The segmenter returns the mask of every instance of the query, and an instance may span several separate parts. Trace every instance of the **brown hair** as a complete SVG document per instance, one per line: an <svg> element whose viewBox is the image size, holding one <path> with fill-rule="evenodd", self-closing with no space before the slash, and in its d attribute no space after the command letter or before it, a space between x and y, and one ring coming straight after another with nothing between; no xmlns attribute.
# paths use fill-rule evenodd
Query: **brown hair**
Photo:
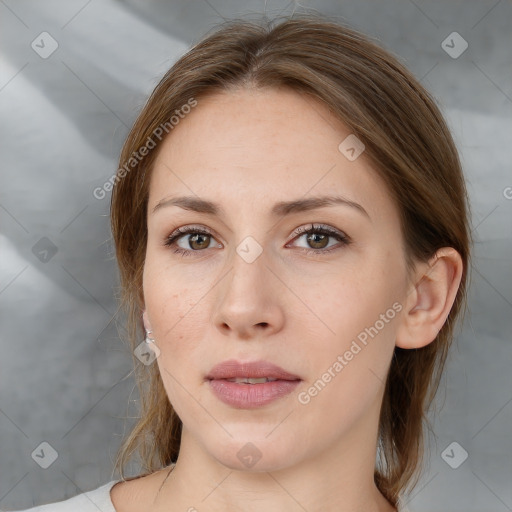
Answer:
<svg viewBox="0 0 512 512"><path fill-rule="evenodd" d="M386 184L399 209L408 265L412 268L414 261L427 261L440 247L454 247L460 254L464 265L461 283L447 321L433 342L422 348L406 350L395 347L381 409L375 482L382 494L395 506L404 491L418 482L424 449L424 427L430 428L427 415L437 390L453 334L454 322L466 299L467 274L470 241L467 195L458 154L447 126L435 102L408 70L391 54L362 34L315 14L303 14L289 19L257 22L237 19L226 22L196 44L172 66L157 85L132 128L122 149L111 202L111 224L120 273L122 302L126 308L132 350L142 337L141 311L143 307L142 279L147 237L146 216L149 174L161 143L155 135L161 132L171 133L173 126L169 120L188 104L208 94L243 87L269 88L286 87L322 102L365 144L365 154ZM141 416L119 450L116 465L121 473L135 451L146 474L176 462L180 446L181 422L168 400L157 365L145 366L134 358L140 397ZM157 148L140 152L152 139Z"/></svg>

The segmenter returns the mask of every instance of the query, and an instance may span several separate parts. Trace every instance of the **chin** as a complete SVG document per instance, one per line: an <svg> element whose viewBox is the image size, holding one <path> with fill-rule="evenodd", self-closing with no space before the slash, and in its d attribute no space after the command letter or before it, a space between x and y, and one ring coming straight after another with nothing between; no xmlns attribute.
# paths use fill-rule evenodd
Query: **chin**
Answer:
<svg viewBox="0 0 512 512"><path fill-rule="evenodd" d="M275 471L285 469L299 462L302 456L297 450L297 445L290 437L276 436L272 439L272 433L269 437L267 428L264 434L251 436L246 432L242 435L235 435L222 443L217 440L213 440L214 444L209 451L218 462L231 470L255 473Z"/></svg>

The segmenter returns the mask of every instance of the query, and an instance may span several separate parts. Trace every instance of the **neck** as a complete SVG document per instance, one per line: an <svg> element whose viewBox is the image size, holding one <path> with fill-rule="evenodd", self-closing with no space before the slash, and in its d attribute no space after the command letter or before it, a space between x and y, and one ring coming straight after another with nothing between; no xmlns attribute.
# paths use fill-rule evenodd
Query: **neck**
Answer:
<svg viewBox="0 0 512 512"><path fill-rule="evenodd" d="M189 431L183 429L179 459L160 491L155 502L158 511L172 512L179 510L194 512L203 510L229 512L243 510L249 512L295 511L299 512L319 510L326 511L361 512L392 512L397 511L378 490L374 482L374 473L377 433L375 424L369 430L367 418L361 425L357 425L334 446L330 445L325 451L315 454L314 458L306 458L290 466L270 471L263 471L232 469L220 463L200 446Z"/></svg>

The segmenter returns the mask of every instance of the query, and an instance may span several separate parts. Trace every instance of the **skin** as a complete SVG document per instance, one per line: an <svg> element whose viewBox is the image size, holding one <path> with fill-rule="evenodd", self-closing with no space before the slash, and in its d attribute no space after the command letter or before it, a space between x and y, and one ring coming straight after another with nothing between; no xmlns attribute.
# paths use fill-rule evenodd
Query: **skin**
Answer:
<svg viewBox="0 0 512 512"><path fill-rule="evenodd" d="M410 349L431 343L446 319L460 281L462 266L457 252L444 247L431 262L419 263L412 276L407 273L398 211L386 187L363 155L351 162L337 148L351 132L320 103L291 91L242 89L201 98L196 108L176 126L161 148L151 178L148 208L148 240L143 279L145 305L144 324L151 329L160 353L157 362L169 400L184 423L179 460L162 487L167 470L116 485L110 494L118 511L304 511L395 511L378 490L373 481L379 414L387 373L395 345ZM270 361L303 379L296 392L255 410L236 409L216 399L204 378L214 365L228 359ZM366 344L306 405L298 400L299 393L307 391L367 327L373 326L395 303L401 310ZM276 202L335 194L359 204L367 213L348 205L335 205L273 218L269 212ZM177 196L197 196L217 203L225 210L222 217L195 212L172 205L153 210L158 203ZM312 223L333 227L351 239L347 245L330 236L323 244L308 242L307 235L294 233L298 227L310 228ZM177 227L206 227L213 235L192 243L193 234L183 235L173 248L163 242ZM236 252L238 245L250 235L263 251L251 264ZM245 467L236 455L247 442L256 446L262 458L251 468ZM175 246L189 251L189 257L174 253Z"/></svg>

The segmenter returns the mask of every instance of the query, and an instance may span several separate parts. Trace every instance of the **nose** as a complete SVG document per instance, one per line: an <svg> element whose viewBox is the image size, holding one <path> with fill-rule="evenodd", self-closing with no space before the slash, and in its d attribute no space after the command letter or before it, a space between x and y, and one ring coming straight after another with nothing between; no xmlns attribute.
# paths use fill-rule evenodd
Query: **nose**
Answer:
<svg viewBox="0 0 512 512"><path fill-rule="evenodd" d="M277 333L284 327L284 307L281 301L283 296L282 284L270 268L264 251L255 261L248 263L238 253L234 253L230 261L231 266L226 275L217 286L215 301L215 309L213 320L216 327L223 335L246 340L264 337Z"/></svg>

